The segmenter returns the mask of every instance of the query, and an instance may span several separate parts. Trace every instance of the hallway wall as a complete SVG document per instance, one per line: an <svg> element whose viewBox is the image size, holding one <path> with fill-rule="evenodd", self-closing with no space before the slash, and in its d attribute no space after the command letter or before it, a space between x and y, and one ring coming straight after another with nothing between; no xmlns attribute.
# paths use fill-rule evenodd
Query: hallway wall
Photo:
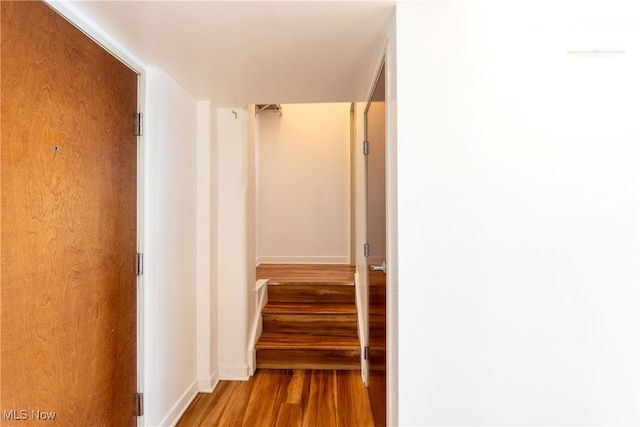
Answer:
<svg viewBox="0 0 640 427"><path fill-rule="evenodd" d="M283 116L267 111L260 113L259 148L259 245L258 262L350 263L350 103L332 104L293 104L283 105Z"/></svg>
<svg viewBox="0 0 640 427"><path fill-rule="evenodd" d="M198 141L197 154L197 295L197 356L198 390L204 392L210 392L215 386L219 378L218 367L218 321L217 298L217 249L215 245L217 240L217 175L214 167L217 163L217 114L213 117L214 111L210 101L197 101L197 137Z"/></svg>
<svg viewBox="0 0 640 427"><path fill-rule="evenodd" d="M639 211L640 71L640 8L633 2L458 2L400 3L397 8L398 66L398 193L399 285L400 425L638 425L639 415ZM628 51L619 55L568 55L567 50L614 47Z"/></svg>
<svg viewBox="0 0 640 427"><path fill-rule="evenodd" d="M145 420L148 426L171 425L197 392L196 353L196 192L197 136L196 131L197 103L187 92L161 70L155 68L148 70L146 91L148 97L146 178L145 207L146 211L145 286L144 370Z"/></svg>
<svg viewBox="0 0 640 427"><path fill-rule="evenodd" d="M227 380L246 380L251 375L249 358L252 354L249 349L249 337L255 313L255 244L254 227L255 221L253 209L255 197L255 182L253 160L254 133L253 106L248 108L222 108L217 110L218 134L218 163L215 167L218 182L217 241L218 270L217 275L218 285L217 289L218 331L219 347L218 351L220 379Z"/></svg>

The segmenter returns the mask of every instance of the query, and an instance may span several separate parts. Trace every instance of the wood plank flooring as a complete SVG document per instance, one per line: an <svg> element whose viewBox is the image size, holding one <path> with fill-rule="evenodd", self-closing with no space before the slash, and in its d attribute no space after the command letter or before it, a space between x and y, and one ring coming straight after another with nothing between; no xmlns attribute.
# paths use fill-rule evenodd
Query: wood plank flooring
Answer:
<svg viewBox="0 0 640 427"><path fill-rule="evenodd" d="M306 370L258 370L249 381L221 381L212 393L199 393L179 421L176 427L214 427L218 426L275 427L365 427L374 426L369 398L358 371Z"/></svg>

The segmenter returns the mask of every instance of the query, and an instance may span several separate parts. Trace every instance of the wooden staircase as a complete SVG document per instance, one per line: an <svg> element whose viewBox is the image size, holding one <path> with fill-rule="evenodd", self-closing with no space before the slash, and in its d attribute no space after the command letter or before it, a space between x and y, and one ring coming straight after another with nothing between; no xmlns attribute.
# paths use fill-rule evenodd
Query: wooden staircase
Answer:
<svg viewBox="0 0 640 427"><path fill-rule="evenodd" d="M358 337L357 312L355 302L355 288L352 276L350 281L320 281L313 278L290 280L270 280L268 287L268 301L262 311L263 323L263 332L256 345L256 367L264 369L311 369L356 370L360 369L360 345Z"/></svg>

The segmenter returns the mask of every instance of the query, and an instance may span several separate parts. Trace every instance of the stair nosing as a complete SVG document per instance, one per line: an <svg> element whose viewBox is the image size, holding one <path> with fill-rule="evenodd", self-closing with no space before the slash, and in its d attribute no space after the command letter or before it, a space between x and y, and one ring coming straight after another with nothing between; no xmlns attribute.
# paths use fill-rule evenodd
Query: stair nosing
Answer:
<svg viewBox="0 0 640 427"><path fill-rule="evenodd" d="M321 281L307 281L303 280L299 281L291 280L281 281L273 280L269 280L268 286L280 287L281 286L319 286L324 286L355 287L355 281L329 281L325 282Z"/></svg>
<svg viewBox="0 0 640 427"><path fill-rule="evenodd" d="M283 314L339 314L350 315L357 314L357 306L353 303L305 302L286 302L268 301L262 311L263 314L274 314L278 313Z"/></svg>

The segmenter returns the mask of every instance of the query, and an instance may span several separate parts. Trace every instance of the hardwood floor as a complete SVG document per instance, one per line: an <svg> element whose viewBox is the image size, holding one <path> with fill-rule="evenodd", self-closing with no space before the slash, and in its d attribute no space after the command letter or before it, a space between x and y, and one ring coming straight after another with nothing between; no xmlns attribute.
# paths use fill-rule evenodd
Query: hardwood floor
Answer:
<svg viewBox="0 0 640 427"><path fill-rule="evenodd" d="M199 393L179 421L177 427L205 427L225 426L268 427L366 427L374 425L368 396L358 371L306 370L258 370L249 381L221 381L212 393Z"/></svg>
<svg viewBox="0 0 640 427"><path fill-rule="evenodd" d="M256 271L257 279L269 279L269 301L263 311L264 329L257 346L257 364L259 368L249 381L221 381L213 392L198 394L178 423L178 427L207 427L224 426L271 427L373 427L374 423L368 393L362 382L360 370L360 346L357 334L357 316L355 304L354 268L346 265L260 265Z"/></svg>

